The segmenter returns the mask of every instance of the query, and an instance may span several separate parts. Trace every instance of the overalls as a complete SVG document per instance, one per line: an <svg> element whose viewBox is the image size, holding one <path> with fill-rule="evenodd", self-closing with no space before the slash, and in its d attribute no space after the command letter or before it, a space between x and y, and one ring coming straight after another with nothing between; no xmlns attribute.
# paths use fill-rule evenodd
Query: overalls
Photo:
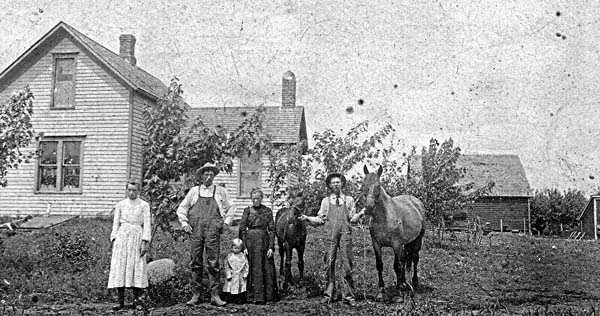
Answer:
<svg viewBox="0 0 600 316"><path fill-rule="evenodd" d="M330 195L329 200L329 207L327 217L324 226L326 230L327 237L325 259L325 264L327 271L327 287L324 293L325 297L332 299L335 286L335 262L337 255L338 248L339 248L345 273L342 290L344 299L354 299L353 288L352 273L353 267L352 248L351 227L349 221L349 215L348 210L343 199L337 198L333 201Z"/></svg>
<svg viewBox="0 0 600 316"><path fill-rule="evenodd" d="M190 237L191 245L191 263L193 292L199 292L201 282L203 266L203 254L205 248L208 268L207 267L210 283L211 291L211 295L218 294L220 281L219 253L220 249L220 235L222 231L224 221L219 211L219 207L215 199L216 186L213 191L212 197L202 197L198 193L198 199L189 214L189 222L193 230Z"/></svg>

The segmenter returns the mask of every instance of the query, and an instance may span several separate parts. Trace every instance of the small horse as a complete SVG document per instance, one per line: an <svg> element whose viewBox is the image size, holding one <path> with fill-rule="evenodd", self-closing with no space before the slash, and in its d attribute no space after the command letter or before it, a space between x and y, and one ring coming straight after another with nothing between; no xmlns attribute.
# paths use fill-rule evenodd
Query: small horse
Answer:
<svg viewBox="0 0 600 316"><path fill-rule="evenodd" d="M280 257L280 274L284 276L283 290L287 292L288 285L292 278L291 271L292 249L296 249L298 260L298 267L300 280L303 280L304 264L303 258L307 234L305 222L298 219L303 213L303 199L300 193L294 199L290 208L283 208L278 211L276 215L276 233ZM285 261L285 270L284 267L284 259Z"/></svg>
<svg viewBox="0 0 600 316"><path fill-rule="evenodd" d="M379 180L383 170L380 165L377 174L369 172L365 164L364 169L365 177L362 183L361 191L366 198L366 215L371 215L370 233L376 258L376 266L378 273L379 291L375 299L382 300L384 295L384 283L382 275L383 265L381 247L391 247L394 251L394 270L397 278L396 289L399 295L402 288L414 289L406 282L405 273L405 266L410 273L411 262L414 266L412 281L413 286L418 286L417 268L422 240L425 230L424 224L425 210L423 203L414 196L403 195L392 197L386 193ZM403 298L400 294L394 301L402 302Z"/></svg>

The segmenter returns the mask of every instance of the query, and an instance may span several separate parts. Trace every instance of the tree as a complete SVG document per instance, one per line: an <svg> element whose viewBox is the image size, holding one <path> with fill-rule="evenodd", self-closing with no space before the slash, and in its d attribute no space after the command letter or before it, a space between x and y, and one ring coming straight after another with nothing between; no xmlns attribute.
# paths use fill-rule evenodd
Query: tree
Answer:
<svg viewBox="0 0 600 316"><path fill-rule="evenodd" d="M148 200L155 221L154 232L159 229L170 232L177 238L179 231L172 229L171 222L176 219L176 209L190 187L198 183L197 169L208 162L215 163L225 172L232 172L233 159L256 150L270 154L273 146L270 136L263 132L262 123L265 109L260 108L231 133L227 134L223 129L210 129L199 118L189 121L183 98L182 85L176 77L171 81L167 95L159 99L156 105L146 108L144 112L145 126L147 133L143 143L143 163L144 167L142 195Z"/></svg>
<svg viewBox="0 0 600 316"><path fill-rule="evenodd" d="M24 153L21 149L29 146L34 137L34 133L31 122L31 117L33 113L33 101L34 97L28 86L21 91L17 92L12 95L7 103L0 106L0 186L5 187L8 183L6 177L9 168L17 169L20 163L27 162L36 155L36 151Z"/></svg>
<svg viewBox="0 0 600 316"><path fill-rule="evenodd" d="M307 154L299 165L303 168L294 172L301 173L298 184L290 189L304 191L306 198L306 202L310 213L314 214L319 209L321 199L328 194L324 181L325 177L330 173L337 172L343 173L348 180L344 192L358 199L357 203L360 208L360 177L356 175L352 176L348 174L359 164L369 160L376 160L387 154L388 155L393 151L393 147L384 147L384 141L395 131L389 123L371 135L367 135L369 123L365 121L353 127L345 135L337 135L333 130L328 129L321 133L313 133L314 148L308 150ZM314 171L310 166L314 166Z"/></svg>
<svg viewBox="0 0 600 316"><path fill-rule="evenodd" d="M445 141L440 145L438 141L432 138L428 148L423 146L421 157L416 157L414 148L408 159L411 163L420 158L421 162L420 168L410 168L406 185L406 191L420 199L424 203L428 220L435 224L440 224L444 215L448 216L463 210L466 205L473 202L478 198L489 193L495 184L489 181L484 187L476 188L474 183L460 183L467 170L456 165L461 153L460 147L455 147L452 138Z"/></svg>
<svg viewBox="0 0 600 316"><path fill-rule="evenodd" d="M580 190L575 189L571 189L561 192L555 188L550 189L537 190L534 195L531 201L531 214L532 228L542 234L559 234L563 229L569 230L577 227L577 217L587 202L586 198Z"/></svg>

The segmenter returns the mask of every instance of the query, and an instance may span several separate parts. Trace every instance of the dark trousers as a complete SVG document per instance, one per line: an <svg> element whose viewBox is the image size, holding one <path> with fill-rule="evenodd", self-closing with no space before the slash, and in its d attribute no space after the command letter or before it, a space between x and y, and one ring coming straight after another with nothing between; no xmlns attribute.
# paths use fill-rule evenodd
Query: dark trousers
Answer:
<svg viewBox="0 0 600 316"><path fill-rule="evenodd" d="M219 293L220 285L220 267L219 263L220 243L220 236L222 229L222 225L215 221L209 221L208 225L204 225L204 227L199 227L195 228L190 238L191 244L191 259L192 281L193 291L199 291L202 277L203 265L203 256L206 255L207 266L207 270L210 282L211 294Z"/></svg>

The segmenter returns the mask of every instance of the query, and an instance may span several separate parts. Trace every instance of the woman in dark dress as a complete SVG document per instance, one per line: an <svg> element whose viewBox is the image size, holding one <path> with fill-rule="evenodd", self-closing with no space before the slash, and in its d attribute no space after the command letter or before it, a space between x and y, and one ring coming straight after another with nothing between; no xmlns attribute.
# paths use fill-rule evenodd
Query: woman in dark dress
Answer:
<svg viewBox="0 0 600 316"><path fill-rule="evenodd" d="M260 189L253 189L250 194L253 206L245 207L239 227L239 238L243 241L246 248L249 264L249 272L247 280L247 301L259 304L263 304L270 301L276 301L279 299L277 286L276 274L274 260L274 248L275 228L272 210L266 206L262 205L263 193Z"/></svg>

